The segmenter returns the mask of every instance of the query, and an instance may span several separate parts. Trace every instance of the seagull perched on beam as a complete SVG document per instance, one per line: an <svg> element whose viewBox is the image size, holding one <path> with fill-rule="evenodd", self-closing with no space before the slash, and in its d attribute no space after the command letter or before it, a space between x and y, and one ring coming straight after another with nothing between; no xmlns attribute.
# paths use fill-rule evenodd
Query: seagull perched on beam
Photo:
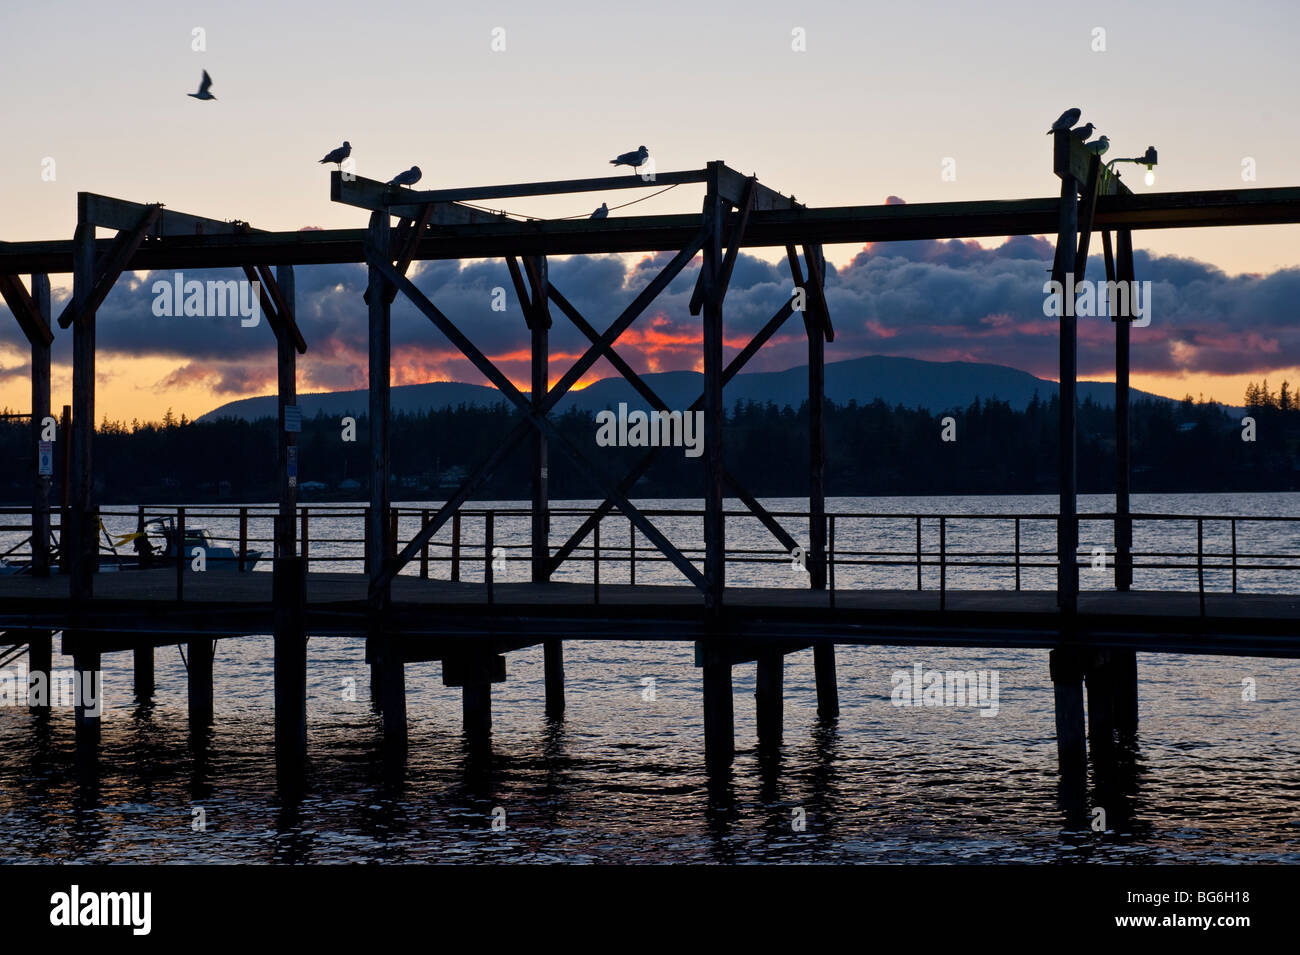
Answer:
<svg viewBox="0 0 1300 955"><path fill-rule="evenodd" d="M212 79L206 70L204 70L198 92L186 94L191 97L201 100L214 100L217 98L210 93L210 88L212 84Z"/></svg>
<svg viewBox="0 0 1300 955"><path fill-rule="evenodd" d="M349 141L344 141L342 146L333 150L324 156L319 162L320 164L333 163L341 167L341 162L349 157L351 152L351 147Z"/></svg>
<svg viewBox="0 0 1300 955"><path fill-rule="evenodd" d="M1086 150L1094 155L1100 156L1108 150L1110 144L1107 136L1103 135L1096 140L1083 144Z"/></svg>
<svg viewBox="0 0 1300 955"><path fill-rule="evenodd" d="M1077 139L1081 142L1086 142L1095 130L1094 126L1091 122L1083 126L1071 130L1071 136Z"/></svg>
<svg viewBox="0 0 1300 955"><path fill-rule="evenodd" d="M1078 107L1065 110L1048 131L1048 135L1060 130L1067 130L1073 127L1077 123L1081 116L1081 111Z"/></svg>
<svg viewBox="0 0 1300 955"><path fill-rule="evenodd" d="M649 159L649 153L646 146L642 145L635 151L631 151L620 155L615 159L609 162L613 165L627 165L636 168L644 164Z"/></svg>
<svg viewBox="0 0 1300 955"><path fill-rule="evenodd" d="M603 219L607 217L609 211L606 203L602 203L602 205L593 212L589 218L592 219Z"/></svg>
<svg viewBox="0 0 1300 955"><path fill-rule="evenodd" d="M398 174L387 182L389 186L410 186L415 184L422 178L422 172L418 166L412 166L411 168Z"/></svg>

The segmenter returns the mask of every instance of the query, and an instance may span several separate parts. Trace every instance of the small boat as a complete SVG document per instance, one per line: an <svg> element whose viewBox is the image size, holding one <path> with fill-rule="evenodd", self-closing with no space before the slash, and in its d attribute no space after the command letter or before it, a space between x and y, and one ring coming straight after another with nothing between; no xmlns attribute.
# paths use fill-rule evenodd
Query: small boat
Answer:
<svg viewBox="0 0 1300 955"><path fill-rule="evenodd" d="M143 530L113 538L100 522L102 536L98 572L104 573L175 566L177 555L177 530L174 518L164 517L147 522ZM207 529L200 527L187 527L185 531L184 550L187 568L193 569L194 561L202 550L204 572L236 572L241 570L239 556L233 548L215 543ZM0 556L0 575L27 575L33 570L30 557L10 556L30 543L30 537ZM243 556L243 570L251 571L262 556L262 551L245 549ZM50 549L50 570L53 575L59 573L60 553L58 541L52 539ZM120 554L117 549L132 544L133 554Z"/></svg>

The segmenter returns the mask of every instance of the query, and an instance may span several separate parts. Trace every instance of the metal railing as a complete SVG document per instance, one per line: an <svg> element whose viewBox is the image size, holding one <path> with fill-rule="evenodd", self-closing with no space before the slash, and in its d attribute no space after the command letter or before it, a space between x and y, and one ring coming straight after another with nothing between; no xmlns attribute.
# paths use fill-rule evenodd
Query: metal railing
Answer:
<svg viewBox="0 0 1300 955"><path fill-rule="evenodd" d="M929 579L943 609L953 580L979 570L981 586L967 589L1055 590L1055 586L1026 587L1033 573L1057 569L1054 514L836 512L825 515L825 554L804 553L806 561L823 561L830 606L838 590L902 589L899 581L908 580L921 592ZM1107 534L1091 535L1108 546L1082 546L1075 567L1113 571L1115 559L1127 560L1148 589L1179 590L1172 579L1193 572L1203 611L1206 593L1237 592L1246 576L1268 574L1275 592L1300 593L1300 516L1222 516L1140 513L1128 515L1134 538L1146 543L1117 556L1109 532L1121 518L1110 512L1079 514L1080 532L1108 524ZM207 566L228 570L268 569L276 548L277 506L101 507L101 564L116 557L124 568L175 566L177 599L182 599L195 555L186 531L205 531ZM494 601L498 584L497 561L532 566L529 507L471 508L459 509L403 569L402 576L461 581L467 565ZM638 538L635 523L612 511L556 566L551 559L566 536L556 525L569 521L575 528L594 511L590 508L557 507L547 511L552 530L545 555L552 577L588 564L594 602L599 603L603 571L626 564L626 583L684 581L667 556ZM366 572L371 521L366 506L302 505L295 518L296 549L312 569ZM640 513L660 526L687 559L702 569L705 553L702 541L703 509L649 508ZM792 557L761 527L728 538L738 542L725 550L726 566L733 568L791 565ZM30 553L31 508L0 508L0 555L12 565ZM397 505L390 509L390 558L434 517L436 508ZM157 526L162 520L186 546L171 555L144 554L133 536ZM797 537L809 531L807 511L772 511L771 516ZM764 586L808 587L807 578L767 576ZM626 544L611 541L603 525L628 521ZM725 511L726 527L758 519L748 511ZM53 520L53 561L59 563L60 522ZM482 555L481 573L472 569ZM12 541L22 531L28 539Z"/></svg>

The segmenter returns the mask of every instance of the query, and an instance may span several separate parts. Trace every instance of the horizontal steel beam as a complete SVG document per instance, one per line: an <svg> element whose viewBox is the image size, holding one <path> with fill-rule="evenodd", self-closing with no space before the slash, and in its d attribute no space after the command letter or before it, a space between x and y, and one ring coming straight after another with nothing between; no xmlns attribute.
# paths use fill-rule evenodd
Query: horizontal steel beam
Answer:
<svg viewBox="0 0 1300 955"><path fill-rule="evenodd" d="M824 244L1054 234L1059 203L1056 197L1033 199L752 211L742 243L745 248L782 247L791 244ZM699 213L558 221L502 221L485 224L432 226L417 244L414 260L492 258L514 255L560 255L677 250L702 227ZM238 268L246 264L303 265L365 262L363 229L171 237L152 239L135 252L127 269ZM1300 223L1300 187L1100 196L1093 229L1145 230ZM0 274L67 273L72 270L72 241L0 242ZM101 253L110 240L100 240Z"/></svg>

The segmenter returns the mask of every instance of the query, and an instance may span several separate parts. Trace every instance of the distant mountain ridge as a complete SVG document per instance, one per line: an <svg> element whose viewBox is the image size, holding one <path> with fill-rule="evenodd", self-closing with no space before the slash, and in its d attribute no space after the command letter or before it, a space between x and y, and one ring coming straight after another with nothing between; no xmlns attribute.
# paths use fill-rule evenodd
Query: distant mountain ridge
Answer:
<svg viewBox="0 0 1300 955"><path fill-rule="evenodd" d="M969 406L976 398L1005 400L1015 410L1023 410L1037 393L1044 402L1057 393L1057 383L1008 366L969 362L936 362L893 356L870 356L825 364L826 396L837 404L868 404L879 398L892 407L898 405L937 412ZM464 405L488 407L508 401L493 387L457 382L436 382L391 388L392 412L420 412ZM807 365L782 371L741 373L724 389L725 406L747 401L797 407L807 398ZM621 376L598 380L582 390L569 392L556 408L560 413L573 408L596 411L626 402L630 408L648 408L643 398ZM305 417L362 415L368 412L368 392L363 390L298 395L298 403ZM671 409L685 409L699 397L703 375L690 370L641 375ZM234 418L252 421L277 415L275 396L261 396L231 401L197 418L201 421ZM1114 405L1114 384L1105 382L1079 381L1079 402L1089 399L1102 406ZM1131 388L1131 398L1171 402L1175 400Z"/></svg>

